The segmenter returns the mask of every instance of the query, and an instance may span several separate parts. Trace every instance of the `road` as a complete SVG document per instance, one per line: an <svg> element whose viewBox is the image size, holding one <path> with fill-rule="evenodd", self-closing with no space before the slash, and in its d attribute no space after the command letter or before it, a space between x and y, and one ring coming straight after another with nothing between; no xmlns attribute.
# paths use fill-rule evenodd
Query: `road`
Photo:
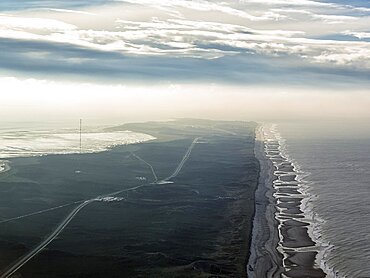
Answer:
<svg viewBox="0 0 370 278"><path fill-rule="evenodd" d="M236 136L237 134L237 133L223 129L214 127L211 129L218 131L220 131L226 133L230 135Z"/></svg>
<svg viewBox="0 0 370 278"><path fill-rule="evenodd" d="M32 216L55 210L65 207L80 203L84 202L84 200L79 200L81 201L76 201L71 203L65 204L58 206L42 210L19 216L2 220L1 219L0 224L9 222Z"/></svg>
<svg viewBox="0 0 370 278"><path fill-rule="evenodd" d="M10 277L29 261L38 254L45 248L62 232L78 213L80 211L85 207L91 203L100 199L106 197L114 196L119 194L125 192L133 191L146 186L150 186L164 181L167 181L177 176L183 167L190 155L194 146L200 138L200 137L194 139L190 146L175 170L171 175L163 180L157 182L152 184L144 184L130 188L121 190L114 192L98 196L94 198L84 201L71 211L55 229L51 234L35 247L25 255L21 257L9 267L1 274L0 278L6 278ZM156 174L152 166L144 161L147 164L152 168L154 174ZM37 214L42 212L38 212L27 215L28 216ZM51 208L53 209L45 210L43 212L52 210L56 208ZM16 219L22 218L27 216L21 216Z"/></svg>
<svg viewBox="0 0 370 278"><path fill-rule="evenodd" d="M72 212L67 215L64 219L55 229L50 235L35 247L29 252L23 256L19 258L16 262L3 273L1 274L0 278L5 278L10 277L24 265L39 253L53 241L66 227L78 213L80 211L85 207L91 203L105 197L114 196L123 192L132 191L142 187L146 186L146 184L130 188L102 195L96 197L82 202L82 203L72 210ZM34 213L27 216L37 214L38 213ZM56 208L51 208L50 210L54 209ZM47 209L43 212L48 211Z"/></svg>
<svg viewBox="0 0 370 278"><path fill-rule="evenodd" d="M171 175L164 179L158 182L159 183L168 181L177 176L183 167L185 163L188 159L192 151L194 146L201 137L198 137L194 139L187 151L180 162L177 167Z"/></svg>
<svg viewBox="0 0 370 278"><path fill-rule="evenodd" d="M134 153L132 153L133 156L139 160L144 163L148 166L149 166L152 172L154 178L154 182L155 184L158 180L158 178L152 165L143 159L139 156Z"/></svg>
<svg viewBox="0 0 370 278"><path fill-rule="evenodd" d="M30 260L40 252L58 236L79 211L93 201L94 200L89 200L82 203L73 210L56 228L52 233L37 246L28 253L22 257L18 259L16 263L15 263L3 273L0 277L3 278L9 277L12 275Z"/></svg>

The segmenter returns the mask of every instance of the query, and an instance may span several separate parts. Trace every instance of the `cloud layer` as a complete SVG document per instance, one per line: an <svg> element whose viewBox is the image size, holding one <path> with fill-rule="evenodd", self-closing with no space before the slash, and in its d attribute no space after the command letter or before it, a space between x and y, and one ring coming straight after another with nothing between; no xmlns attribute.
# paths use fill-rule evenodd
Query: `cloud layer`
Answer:
<svg viewBox="0 0 370 278"><path fill-rule="evenodd" d="M165 81L180 80L190 81L194 79L217 82L272 82L286 82L299 85L318 82L332 84L367 84L370 71L370 33L368 25L370 18L370 7L356 3L322 2L310 0L256 0L242 1L170 0L124 0L118 1L89 1L90 7L83 1L64 1L64 6L60 6L60 1L48 1L48 6L42 5L41 1L17 1L18 5L9 3L9 9L0 4L0 9L4 10L0 15L0 67L3 74L8 72L28 74L87 77L93 75L102 80L139 80L143 78Z"/></svg>

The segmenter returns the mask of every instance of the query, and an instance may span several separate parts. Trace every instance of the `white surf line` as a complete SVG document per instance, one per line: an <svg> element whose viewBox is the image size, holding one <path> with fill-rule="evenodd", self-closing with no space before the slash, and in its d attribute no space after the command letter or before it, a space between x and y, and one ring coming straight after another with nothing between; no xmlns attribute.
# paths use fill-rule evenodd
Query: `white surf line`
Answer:
<svg viewBox="0 0 370 278"><path fill-rule="evenodd" d="M158 182L158 183L168 181L173 178L177 176L183 167L185 163L189 157L191 153L194 146L201 137L196 137L198 138L195 138L189 147L187 151L180 162L175 170L171 175L164 179Z"/></svg>
<svg viewBox="0 0 370 278"><path fill-rule="evenodd" d="M17 271L29 261L38 254L52 242L67 226L78 213L80 211L85 207L91 203L100 199L106 197L114 196L121 193L135 190L146 186L150 186L150 184L143 184L131 188L120 190L115 192L102 195L96 197L85 201L76 207L56 228L51 234L38 245L29 252L20 258L9 267L5 272L1 274L0 278L9 278ZM194 139L175 171L168 179L177 175L180 171L184 165L186 161L190 155L193 148L195 144L200 138L200 137Z"/></svg>
<svg viewBox="0 0 370 278"><path fill-rule="evenodd" d="M247 276L253 278L265 277L268 278L280 277L283 270L280 261L280 252L276 249L279 239L278 231L275 227L275 208L274 203L275 199L273 195L274 190L272 184L274 177L272 173L272 162L266 157L265 146L266 136L264 132L265 124L260 124L256 131L256 138L254 153L260 164L260 173L255 194L257 203L255 204L256 208L253 223L251 249L251 253L247 265ZM269 235L265 238L262 236L266 234Z"/></svg>
<svg viewBox="0 0 370 278"><path fill-rule="evenodd" d="M287 251L299 253L302 252L312 251L317 253L313 267L313 269L320 269L325 273L327 277L333 277L331 271L321 265L323 263L319 261L319 258L323 252L322 247L322 243L320 238L316 238L314 234L315 224L314 214L306 209L304 203L309 202L311 196L305 189L302 174L299 170L296 163L291 159L287 153L283 138L282 138L275 125L274 125L267 131L270 135L269 139L265 141L265 152L276 168L282 165L288 165L292 166L292 169L274 171L274 175L278 178L273 181L273 186L278 193L279 188L293 188L295 187L300 194L292 194L288 193L284 198L289 199L300 198L301 200L299 207L302 213L298 214L304 217L297 217L297 213L287 213L288 208L278 207L277 205L277 212L275 217L278 222L278 228L280 240L277 249L283 256L283 266L287 272L290 270L292 266L286 264L286 260L288 257ZM313 245L296 247L286 247L282 233L282 227L285 222L291 220L292 220L306 224L307 234L308 238L313 242ZM295 177L293 181L285 180L287 181L282 180L281 177L293 175L294 173ZM274 197L276 197L277 203L287 203L278 201L279 194L274 193ZM277 155L281 158L274 161L274 160ZM292 182L295 186L289 186ZM284 277L288 277L285 274Z"/></svg>
<svg viewBox="0 0 370 278"><path fill-rule="evenodd" d="M152 172L154 178L154 182L155 184L158 180L158 178L152 165L143 159L139 156L134 153L132 153L133 156L139 160L144 163L148 166L149 166Z"/></svg>
<svg viewBox="0 0 370 278"><path fill-rule="evenodd" d="M23 215L11 218L5 219L0 221L0 224L9 222L36 215L51 211L59 209L64 207L71 206L71 205L83 202L85 200L79 200L81 201L77 201L70 203L58 206L46 209L38 211Z"/></svg>

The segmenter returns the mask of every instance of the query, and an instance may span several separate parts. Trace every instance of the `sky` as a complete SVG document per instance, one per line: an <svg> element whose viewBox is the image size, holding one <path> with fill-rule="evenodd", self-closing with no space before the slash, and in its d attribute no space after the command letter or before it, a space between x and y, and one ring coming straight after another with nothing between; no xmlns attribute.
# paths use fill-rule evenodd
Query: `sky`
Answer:
<svg viewBox="0 0 370 278"><path fill-rule="evenodd" d="M209 0L117 0L113 1L95 0L42 1L26 0L3 0L0 4L0 82L1 86L0 121L18 121L48 119L71 120L78 116L104 121L129 121L193 116L219 118L254 119L325 117L369 118L370 92L370 2L361 0L342 1L338 0L315 1L311 0L233 0L229 1Z"/></svg>

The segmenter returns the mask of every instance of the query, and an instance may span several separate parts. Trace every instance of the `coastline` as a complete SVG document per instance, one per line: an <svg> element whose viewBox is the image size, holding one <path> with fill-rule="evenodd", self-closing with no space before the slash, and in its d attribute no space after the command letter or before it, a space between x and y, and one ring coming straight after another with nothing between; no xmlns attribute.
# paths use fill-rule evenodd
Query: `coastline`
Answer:
<svg viewBox="0 0 370 278"><path fill-rule="evenodd" d="M297 166L288 156L285 152L285 144L274 126L267 127L260 124L256 133L255 154L260 164L260 173L258 187L255 194L256 210L254 219L250 259L247 266L248 277L303 277L315 277L320 278L328 276L321 268L318 259L321 254L320 242L315 241L316 237L313 234L315 220L306 209L310 196L306 194L301 176Z"/></svg>
<svg viewBox="0 0 370 278"><path fill-rule="evenodd" d="M311 187L314 183L307 180L305 178L311 174L302 171L300 166L297 161L291 158L285 144L285 138L284 140L276 130L280 148L280 153L292 166L291 170L296 176L298 196L301 200L299 208L304 216L300 219L300 222L306 223L308 236L315 246L303 247L300 252L304 251L303 248L308 249L305 251L311 251L311 256L310 260L311 264L315 270L322 270L326 278L336 278L341 277L328 264L326 259L329 253L335 247L323 239L321 232L321 225L324 221L315 211L313 204L314 199L318 197L311 194L310 191Z"/></svg>
<svg viewBox="0 0 370 278"><path fill-rule="evenodd" d="M315 219L305 208L306 208L311 196L304 190L304 183L301 178L301 173L297 166L287 153L284 139L280 135L274 124L263 129L265 136L265 155L273 163L273 174L275 178L273 182L275 204L277 209L275 217L278 222L279 240L277 249L283 256L283 277L313 277L322 278L328 276L317 263L317 258L321 250L320 243L314 241L315 237L312 235Z"/></svg>
<svg viewBox="0 0 370 278"><path fill-rule="evenodd" d="M278 223L275 218L276 211L274 194L273 181L275 177L273 173L274 169L272 163L267 157L264 149L265 141L262 124L256 128L255 155L259 162L260 166L259 179L257 188L255 194L255 214L253 222L252 237L249 261L248 260L247 271L248 277L273 277L280 276L283 271L282 264L282 256L277 249L279 240L278 227Z"/></svg>

